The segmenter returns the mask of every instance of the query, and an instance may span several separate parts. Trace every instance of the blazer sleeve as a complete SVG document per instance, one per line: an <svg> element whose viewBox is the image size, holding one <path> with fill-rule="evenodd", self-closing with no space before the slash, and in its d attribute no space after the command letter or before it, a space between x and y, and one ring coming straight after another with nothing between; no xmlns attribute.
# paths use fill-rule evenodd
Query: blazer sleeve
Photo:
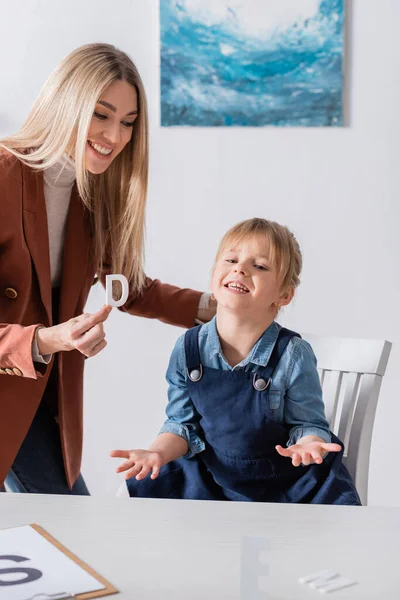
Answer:
<svg viewBox="0 0 400 600"><path fill-rule="evenodd" d="M180 288L169 284L163 283L159 280L146 277L146 282L143 291L139 294L131 292L125 304L118 309L124 312L138 316L157 319L168 324L189 328L195 325L195 321L202 292L186 288ZM105 277L107 273L103 273L99 278L105 287Z"/></svg>
<svg viewBox="0 0 400 600"><path fill-rule="evenodd" d="M41 378L46 373L47 365L33 362L32 351L32 346L36 331L41 325L22 326L17 324L8 324L0 323L0 376L10 374L35 379Z"/></svg>

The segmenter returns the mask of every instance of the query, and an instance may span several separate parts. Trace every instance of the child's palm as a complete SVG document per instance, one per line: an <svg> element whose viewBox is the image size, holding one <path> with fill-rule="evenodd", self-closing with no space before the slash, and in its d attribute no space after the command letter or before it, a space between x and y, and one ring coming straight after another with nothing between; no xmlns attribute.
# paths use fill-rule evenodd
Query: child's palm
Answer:
<svg viewBox="0 0 400 600"><path fill-rule="evenodd" d="M291 458L293 466L297 467L301 465L307 466L311 464L321 464L325 455L329 452L340 452L341 448L340 444L329 443L322 441L309 441L307 442L294 444L285 449L279 445L275 446L277 451L281 456Z"/></svg>
<svg viewBox="0 0 400 600"><path fill-rule="evenodd" d="M114 450L110 452L110 456L127 459L115 469L119 473L125 471L125 480L134 477L138 480L144 479L151 471L151 479L154 479L158 476L160 468L162 465L162 459L159 453L152 451L139 449L135 450Z"/></svg>

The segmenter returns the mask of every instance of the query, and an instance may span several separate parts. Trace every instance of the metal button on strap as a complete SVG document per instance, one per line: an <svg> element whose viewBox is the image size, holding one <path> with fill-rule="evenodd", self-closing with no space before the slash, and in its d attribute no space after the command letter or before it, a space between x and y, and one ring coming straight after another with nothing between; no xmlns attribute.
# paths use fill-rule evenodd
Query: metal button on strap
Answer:
<svg viewBox="0 0 400 600"><path fill-rule="evenodd" d="M14 375L18 376L22 376L23 375L22 371L18 368L14 367L12 370L14 374Z"/></svg>
<svg viewBox="0 0 400 600"><path fill-rule="evenodd" d="M18 294L16 290L14 288L10 287L9 287L5 289L5 294L8 298L13 299L17 298Z"/></svg>
<svg viewBox="0 0 400 600"><path fill-rule="evenodd" d="M203 373L202 366L201 364L199 367L199 369L194 369L189 372L188 370L188 373L190 380L194 382L198 382L201 378Z"/></svg>
<svg viewBox="0 0 400 600"><path fill-rule="evenodd" d="M12 369L8 368L5 369L5 370L7 374L14 376L14 373Z"/></svg>
<svg viewBox="0 0 400 600"><path fill-rule="evenodd" d="M255 373L253 380L253 384L254 388L258 391L263 391L267 389L270 383L270 379L269 378L267 382L264 378L260 377L259 379Z"/></svg>

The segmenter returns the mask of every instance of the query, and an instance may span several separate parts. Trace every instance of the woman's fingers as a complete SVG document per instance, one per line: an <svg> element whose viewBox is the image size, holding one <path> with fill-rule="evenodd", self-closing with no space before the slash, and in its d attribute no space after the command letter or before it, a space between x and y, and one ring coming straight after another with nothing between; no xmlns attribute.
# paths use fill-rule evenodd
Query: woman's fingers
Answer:
<svg viewBox="0 0 400 600"><path fill-rule="evenodd" d="M74 319L71 328L71 337L75 338L79 337L97 325L104 322L108 317L113 307L105 306L95 313L91 314L87 314L85 313Z"/></svg>
<svg viewBox="0 0 400 600"><path fill-rule="evenodd" d="M85 352L85 355L88 357L93 357L103 350L107 345L107 341L104 339L98 343L89 351Z"/></svg>
<svg viewBox="0 0 400 600"><path fill-rule="evenodd" d="M54 331L52 347L55 347L55 351L64 350L68 351L75 349L88 357L94 356L106 347L105 338L105 333L103 323L108 317L112 309L110 306L105 306L94 314L83 314L68 321L48 329Z"/></svg>
<svg viewBox="0 0 400 600"><path fill-rule="evenodd" d="M105 333L104 328L102 324L99 324L85 332L78 338L75 339L75 346L80 349L84 350L94 346L94 345L100 341L105 338Z"/></svg>
<svg viewBox="0 0 400 600"><path fill-rule="evenodd" d="M93 356L99 353L106 346L105 337L105 332L102 324L98 324L91 329L80 336L74 343L74 347L83 354L89 357Z"/></svg>
<svg viewBox="0 0 400 600"><path fill-rule="evenodd" d="M103 323L109 316L111 309L110 307L104 307L99 311L92 315L88 315L84 314L78 317L78 321L73 324L71 330L71 340L74 347L83 354L89 357L94 356L106 347L105 338Z"/></svg>

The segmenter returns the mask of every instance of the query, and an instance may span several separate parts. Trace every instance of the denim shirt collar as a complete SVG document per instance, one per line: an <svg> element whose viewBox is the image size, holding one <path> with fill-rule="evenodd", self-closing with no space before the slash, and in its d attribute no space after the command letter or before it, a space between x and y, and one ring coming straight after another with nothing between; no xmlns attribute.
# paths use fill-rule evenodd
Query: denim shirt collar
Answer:
<svg viewBox="0 0 400 600"><path fill-rule="evenodd" d="M263 367L267 366L271 353L278 336L281 326L274 321L264 332L253 347L247 357L236 366L243 367L250 363ZM221 346L216 324L216 316L211 321L203 326L207 336L207 347L211 361L217 355L226 362Z"/></svg>

